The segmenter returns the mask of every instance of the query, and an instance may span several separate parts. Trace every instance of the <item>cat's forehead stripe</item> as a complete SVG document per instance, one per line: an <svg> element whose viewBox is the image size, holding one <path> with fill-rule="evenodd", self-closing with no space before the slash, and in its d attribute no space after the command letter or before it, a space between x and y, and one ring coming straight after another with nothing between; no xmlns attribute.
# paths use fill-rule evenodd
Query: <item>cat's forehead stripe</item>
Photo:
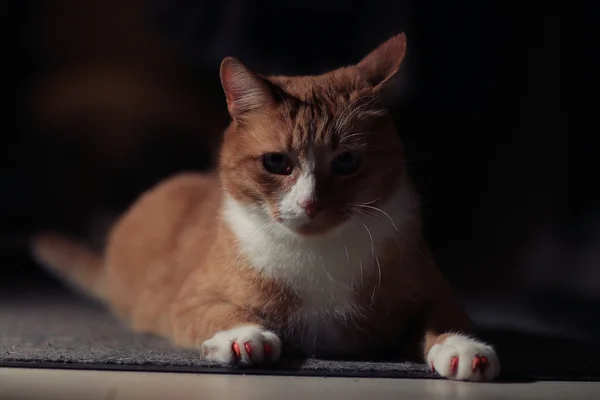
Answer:
<svg viewBox="0 0 600 400"><path fill-rule="evenodd" d="M335 132L336 110L332 109L331 105L326 102L318 102L316 101L310 104L304 104L298 107L293 126L294 126L291 139L291 144L293 148L301 148L316 144L323 144L331 142L334 149L337 139L332 136L338 133Z"/></svg>

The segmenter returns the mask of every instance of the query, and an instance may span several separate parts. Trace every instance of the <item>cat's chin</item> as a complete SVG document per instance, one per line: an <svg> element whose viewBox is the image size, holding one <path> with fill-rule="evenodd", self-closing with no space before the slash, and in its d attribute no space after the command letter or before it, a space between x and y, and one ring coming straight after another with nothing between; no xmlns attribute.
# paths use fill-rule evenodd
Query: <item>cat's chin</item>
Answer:
<svg viewBox="0 0 600 400"><path fill-rule="evenodd" d="M294 231L298 236L313 237L324 235L330 231L331 231L331 227L325 229L321 228L316 228L311 225L307 225L294 229Z"/></svg>
<svg viewBox="0 0 600 400"><path fill-rule="evenodd" d="M292 233L297 236L304 237L316 237L326 235L337 227L327 223L320 223L315 221L308 223L299 225L295 224L290 224L282 223L283 226Z"/></svg>

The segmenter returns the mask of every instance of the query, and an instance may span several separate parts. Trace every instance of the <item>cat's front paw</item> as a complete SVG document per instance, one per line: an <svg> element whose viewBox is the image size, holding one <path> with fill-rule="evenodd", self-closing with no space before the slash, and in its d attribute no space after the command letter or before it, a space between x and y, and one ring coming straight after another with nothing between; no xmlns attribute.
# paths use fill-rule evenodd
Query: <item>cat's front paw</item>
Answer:
<svg viewBox="0 0 600 400"><path fill-rule="evenodd" d="M466 336L457 334L452 334L441 344L436 344L431 348L427 357L427 361L433 371L446 378L457 380L480 381L490 381L496 378L500 371L500 364L497 355L492 347L484 343Z"/></svg>
<svg viewBox="0 0 600 400"><path fill-rule="evenodd" d="M277 335L253 325L250 325L219 332L212 338L206 341L202 344L202 355L204 360L208 361L245 366L257 365L266 362L275 362L279 359L281 352L281 341Z"/></svg>

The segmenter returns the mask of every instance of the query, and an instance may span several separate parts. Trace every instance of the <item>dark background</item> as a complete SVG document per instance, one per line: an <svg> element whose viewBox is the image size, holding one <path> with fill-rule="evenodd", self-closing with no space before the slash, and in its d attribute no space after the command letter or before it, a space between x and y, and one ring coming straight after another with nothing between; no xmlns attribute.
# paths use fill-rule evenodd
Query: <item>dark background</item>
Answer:
<svg viewBox="0 0 600 400"><path fill-rule="evenodd" d="M0 284L24 289L57 284L27 258L27 236L41 228L55 228L99 247L107 226L142 190L178 170L209 170L221 132L227 123L226 107L217 76L221 59L232 54L261 73L314 74L355 62L390 36L404 30L408 38L407 95L394 114L407 148L411 168L424 203L426 232L441 266L480 324L591 337L600 333L595 321L600 313L600 207L593 137L600 131L593 117L596 111L597 29L589 3L571 2L553 7L544 1L322 1L230 0L226 1L108 0L99 3L74 0L11 1L9 19L16 22L15 55L6 62L16 68L7 83L16 83L16 122L5 125L1 150L3 162L0 177Z"/></svg>

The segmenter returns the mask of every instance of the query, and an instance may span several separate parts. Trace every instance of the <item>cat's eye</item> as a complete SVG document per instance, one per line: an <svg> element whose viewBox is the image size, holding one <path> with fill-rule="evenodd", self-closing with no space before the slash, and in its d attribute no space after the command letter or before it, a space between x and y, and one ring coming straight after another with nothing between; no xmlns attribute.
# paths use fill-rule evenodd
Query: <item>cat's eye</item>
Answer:
<svg viewBox="0 0 600 400"><path fill-rule="evenodd" d="M263 166L265 170L271 173L281 175L289 175L292 173L294 166L292 161L290 157L284 154L280 153L267 153L263 155L262 160Z"/></svg>
<svg viewBox="0 0 600 400"><path fill-rule="evenodd" d="M357 171L360 166L360 159L358 155L352 152L342 152L336 156L333 160L331 164L331 172L338 175L349 175Z"/></svg>

